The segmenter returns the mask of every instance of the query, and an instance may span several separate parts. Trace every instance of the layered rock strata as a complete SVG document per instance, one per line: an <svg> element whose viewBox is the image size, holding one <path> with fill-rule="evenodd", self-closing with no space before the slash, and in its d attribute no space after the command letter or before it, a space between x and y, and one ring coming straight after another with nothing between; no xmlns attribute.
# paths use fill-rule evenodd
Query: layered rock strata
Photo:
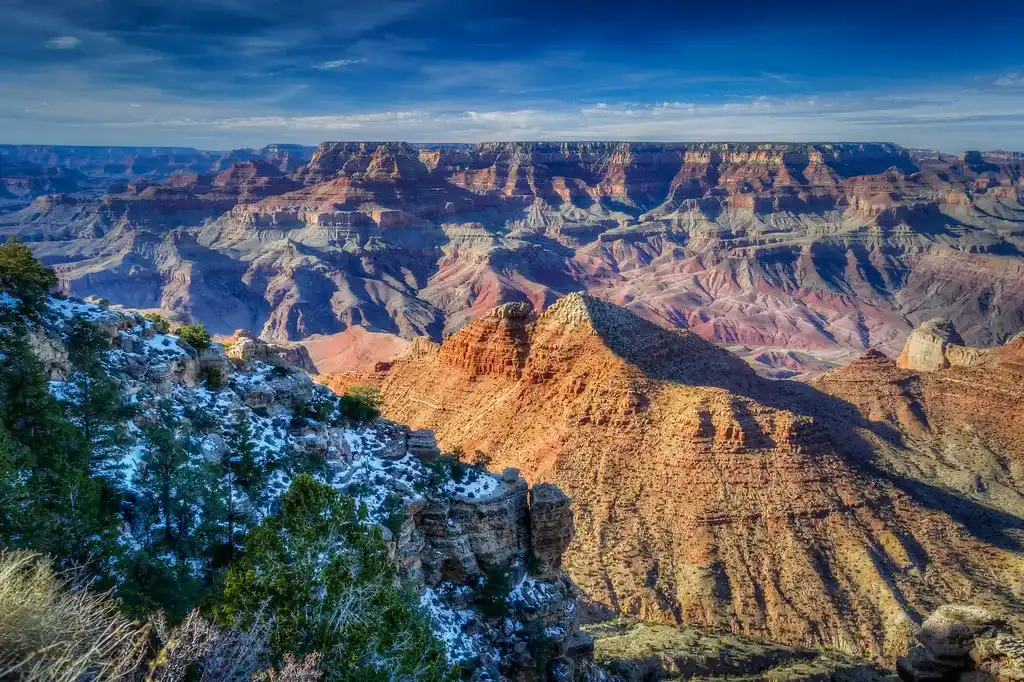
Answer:
<svg viewBox="0 0 1024 682"><path fill-rule="evenodd" d="M435 430L442 447L489 452L495 467L516 466L531 483L554 482L572 498L576 532L564 560L567 571L590 598L618 612L642 618L720 628L790 644L827 646L890 662L906 649L917 615L963 594L987 600L1005 611L1019 610L1024 598L1022 536L1024 509L1012 496L1022 441L993 441L1002 470L963 460L955 485L934 475L935 452L902 432L902 422L921 421L908 373L877 352L865 360L871 371L896 373L891 384L861 372L828 374L819 386L762 380L738 358L689 332L671 332L594 297L573 293L538 314L486 314L438 346L425 345L377 373L389 417ZM977 479L1002 506L994 510L964 488ZM878 409L857 402L880 394ZM842 400L849 386L863 392ZM991 409L976 418L997 420Z"/></svg>
<svg viewBox="0 0 1024 682"><path fill-rule="evenodd" d="M529 301L540 310L565 293L583 290L633 309L645 318L733 346L800 351L795 354L762 352L765 371L813 372L819 356L857 354L873 346L895 355L915 324L943 315L950 318L970 345L1001 343L1024 324L1022 161L1012 154L956 156L913 152L888 144L818 144L485 143L476 146L363 143L323 143L306 165L281 164L270 151L205 168L191 165L173 178L132 178L97 199L69 194L42 197L25 209L0 218L0 234L18 234L32 241L38 255L57 267L69 292L95 294L130 307L180 312L221 334L248 327L267 339L337 338L355 328L363 349L329 368L339 372L388 358L408 339L424 335L438 341L502 302Z"/></svg>

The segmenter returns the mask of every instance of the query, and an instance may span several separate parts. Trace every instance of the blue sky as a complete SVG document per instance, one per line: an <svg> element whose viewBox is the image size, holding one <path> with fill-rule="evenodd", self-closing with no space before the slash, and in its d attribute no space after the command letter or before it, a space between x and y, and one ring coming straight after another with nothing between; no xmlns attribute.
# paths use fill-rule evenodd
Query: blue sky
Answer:
<svg viewBox="0 0 1024 682"><path fill-rule="evenodd" d="M932 2L711 2L439 0L0 0L0 143L149 144L228 148L278 142L316 143L325 139L439 141L518 139L767 140L883 140L956 152L968 148L1024 149L1024 5L1004 1L946 6Z"/></svg>

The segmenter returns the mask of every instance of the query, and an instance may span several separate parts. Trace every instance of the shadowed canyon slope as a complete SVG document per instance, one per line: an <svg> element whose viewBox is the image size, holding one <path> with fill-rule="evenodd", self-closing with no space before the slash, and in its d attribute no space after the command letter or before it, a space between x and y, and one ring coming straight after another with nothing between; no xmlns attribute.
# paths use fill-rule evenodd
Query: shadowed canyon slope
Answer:
<svg viewBox="0 0 1024 682"><path fill-rule="evenodd" d="M949 316L972 345L999 343L1024 324L1024 192L1020 155L972 152L960 157L914 152L889 144L669 144L583 142L416 145L400 143L323 143L306 164L296 164L303 151L269 147L240 157L157 163L160 173L177 168L170 177L115 183L98 199L53 182L52 193L0 218L0 234L21 234L74 294L100 296L129 307L172 309L202 321L219 334L245 327L276 341L338 334L354 327L405 337L427 336L438 340L499 303L528 300L540 309L565 293L582 290L623 305L664 326L690 329L705 338L748 349L766 365L801 370L809 358L771 350L781 348L822 354L880 347L895 355L914 324L939 315ZM39 165L39 150L17 158ZM369 346L359 357L384 357Z"/></svg>
<svg viewBox="0 0 1024 682"><path fill-rule="evenodd" d="M558 482L574 499L577 535L565 562L571 577L594 599L631 615L727 629L794 644L821 644L889 660L902 652L916 620L943 602L967 600L1018 613L1024 604L1024 501L1019 494L1022 454L1018 427L1007 427L997 435L969 413L948 422L952 440L941 434L942 410L955 410L955 399L928 394L929 378L901 369L877 353L825 376L816 386L761 379L742 360L691 332L667 330L619 307L578 292L559 300L538 316L522 304L505 304L438 345L418 341L401 360L377 368L387 416L436 430L443 446L490 452L494 467L517 466L530 480ZM1020 393L1010 400L986 378L971 379L976 398L1003 411L1020 409ZM986 450L988 459L952 458L948 451L962 435ZM880 370L890 384L883 407L865 406ZM913 419L934 420L930 432Z"/></svg>

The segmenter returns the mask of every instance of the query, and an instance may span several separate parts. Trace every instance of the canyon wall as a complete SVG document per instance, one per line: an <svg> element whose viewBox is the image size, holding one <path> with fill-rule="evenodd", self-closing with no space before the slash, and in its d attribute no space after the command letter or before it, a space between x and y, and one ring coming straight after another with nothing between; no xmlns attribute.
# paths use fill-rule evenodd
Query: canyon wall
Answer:
<svg viewBox="0 0 1024 682"><path fill-rule="evenodd" d="M1024 190L1021 158L1005 153L940 154L909 151L893 144L818 144L562 142L419 145L404 143L325 142L300 165L301 152L264 149L245 158L184 163L171 178L153 174L108 183L104 197L67 192L38 197L31 205L0 217L0 234L25 237L40 258L58 269L65 289L144 309L161 308L202 321L219 334L245 327L270 340L325 339L355 329L407 339L425 335L438 342L499 303L521 301L541 309L566 293L583 290L667 327L683 328L734 348L757 368L792 374L828 366L874 347L896 356L913 327L935 317L949 317L969 344L988 345L1004 341L1024 323ZM384 340L358 357L376 362L400 345Z"/></svg>

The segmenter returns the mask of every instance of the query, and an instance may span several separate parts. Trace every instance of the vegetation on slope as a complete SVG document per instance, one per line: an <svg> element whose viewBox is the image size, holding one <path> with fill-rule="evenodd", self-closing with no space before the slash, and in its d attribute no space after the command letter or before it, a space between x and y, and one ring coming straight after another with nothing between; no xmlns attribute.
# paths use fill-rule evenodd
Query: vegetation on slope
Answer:
<svg viewBox="0 0 1024 682"><path fill-rule="evenodd" d="M66 380L51 382L34 346L50 312L48 293L56 282L53 272L37 263L22 243L0 244L0 498L0 599L0 678L33 680L117 679L129 675L158 680L200 679L347 680L445 680L455 674L412 597L395 585L395 569L378 531L371 528L353 500L314 479L324 465L313 458L293 456L285 440L277 451L268 452L266 436L256 439L251 421L271 422L245 407L235 410L232 423L220 424L217 416L171 397L124 395L105 331L84 317L73 317L60 327L68 368ZM351 396L346 403L318 401L293 415L297 428L319 419L345 425L374 419L379 415L369 396ZM213 428L225 434L223 451L215 458L203 449ZM189 344L197 349L210 342L203 329L192 329ZM222 388L207 381L201 391L214 395ZM291 487L278 500L275 493L291 480Z"/></svg>

